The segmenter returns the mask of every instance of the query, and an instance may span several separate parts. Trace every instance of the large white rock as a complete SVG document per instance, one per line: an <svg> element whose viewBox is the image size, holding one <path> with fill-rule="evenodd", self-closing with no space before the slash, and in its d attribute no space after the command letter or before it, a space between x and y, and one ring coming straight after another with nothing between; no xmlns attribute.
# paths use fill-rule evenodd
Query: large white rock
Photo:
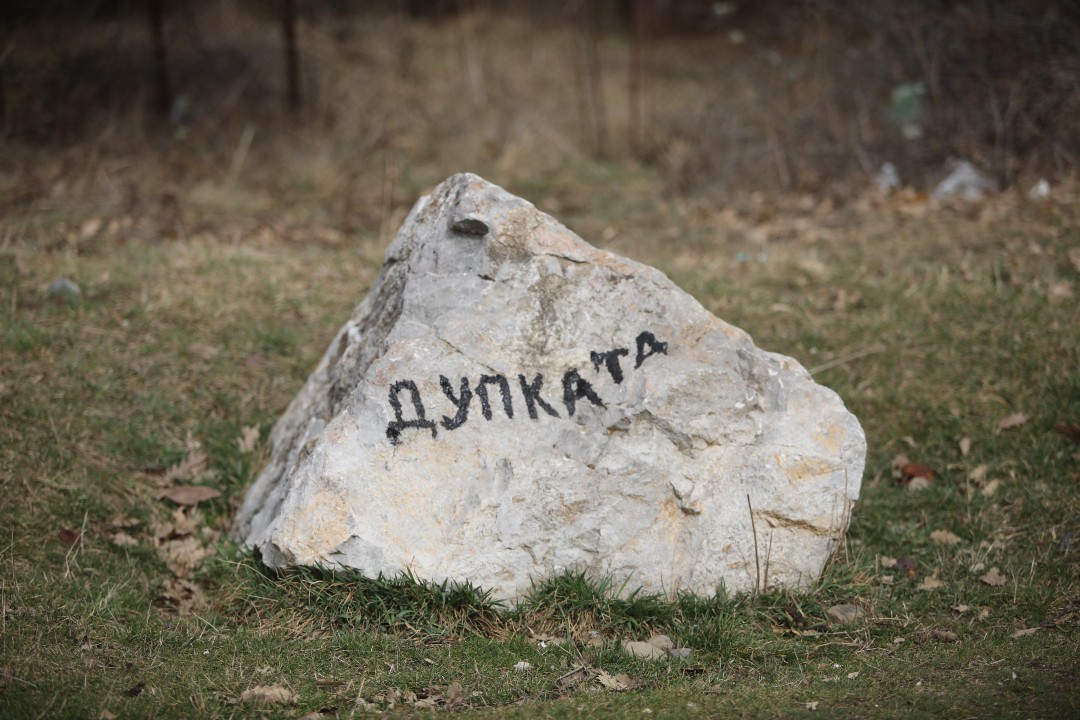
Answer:
<svg viewBox="0 0 1080 720"><path fill-rule="evenodd" d="M791 358L759 350L745 332L719 320L655 269L596 249L529 203L473 175L452 176L416 204L390 248L375 286L349 319L270 435L271 459L244 498L234 530L271 565L349 566L371 576L411 570L418 578L468 580L510 600L528 591L531 581L567 570L584 570L651 591L714 593L722 583L731 592L769 585L805 585L816 577L841 538L859 490L865 457L864 431L834 392L814 383L807 371Z"/></svg>

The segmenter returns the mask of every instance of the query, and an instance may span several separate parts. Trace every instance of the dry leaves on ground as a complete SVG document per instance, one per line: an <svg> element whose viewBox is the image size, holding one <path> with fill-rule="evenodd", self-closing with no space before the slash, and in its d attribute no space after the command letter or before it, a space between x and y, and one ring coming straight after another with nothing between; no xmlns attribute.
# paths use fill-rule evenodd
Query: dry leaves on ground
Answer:
<svg viewBox="0 0 1080 720"><path fill-rule="evenodd" d="M612 675L603 669L579 665L556 679L555 684L556 689L566 691L586 681L593 680L599 687L612 692L620 692L640 686L640 680L623 673Z"/></svg>
<svg viewBox="0 0 1080 720"><path fill-rule="evenodd" d="M245 426L241 431L241 435L235 441L238 449L241 453L246 454L252 453L257 445L260 438L260 432L258 428L254 426Z"/></svg>
<svg viewBox="0 0 1080 720"><path fill-rule="evenodd" d="M82 533L78 531L67 528L61 528L58 532L58 539L63 543L69 546L73 547L82 545L83 539Z"/></svg>
<svg viewBox="0 0 1080 720"><path fill-rule="evenodd" d="M957 634L950 630L932 629L929 634L931 638L939 642L948 643L952 643L959 642L959 638Z"/></svg>
<svg viewBox="0 0 1080 720"><path fill-rule="evenodd" d="M208 456L202 451L200 443L189 436L186 442L188 453L184 459L167 470L163 479L167 483L174 483L178 481L193 481L198 479L206 472L208 465Z"/></svg>
<svg viewBox="0 0 1080 720"><path fill-rule="evenodd" d="M958 536L950 531L944 530L937 530L930 533L930 539L937 543L950 545L954 545L962 542L962 539Z"/></svg>
<svg viewBox="0 0 1080 720"><path fill-rule="evenodd" d="M1038 626L1034 627L1028 628L1018 630L1011 635L1011 638L1014 639L1031 635L1037 632L1042 628Z"/></svg>
<svg viewBox="0 0 1080 720"><path fill-rule="evenodd" d="M1062 422L1056 424L1055 431L1064 438L1074 444L1080 444L1080 424L1076 423L1066 423Z"/></svg>
<svg viewBox="0 0 1080 720"><path fill-rule="evenodd" d="M946 584L939 578L940 569L935 569L931 575L924 578L917 589L921 591L931 591L942 587Z"/></svg>
<svg viewBox="0 0 1080 720"><path fill-rule="evenodd" d="M990 613L990 609L987 607L978 608L975 619L980 622L986 619ZM958 614L962 615L972 610L973 608L966 604L961 604L952 607L951 609Z"/></svg>
<svg viewBox="0 0 1080 720"><path fill-rule="evenodd" d="M997 424L995 432L999 434L1002 432L1021 426L1029 421L1030 417L1024 413L1015 413L1002 418Z"/></svg>
<svg viewBox="0 0 1080 720"><path fill-rule="evenodd" d="M152 529L154 542L157 547L159 555L177 577L182 578L190 576L204 558L214 554L214 549L204 546L204 540L215 540L218 535L217 531L205 527L202 515L194 510L186 513L184 507L178 507L173 513L169 521L155 523Z"/></svg>
<svg viewBox="0 0 1080 720"><path fill-rule="evenodd" d="M165 580L162 591L157 598L157 602L167 607L174 609L177 615L184 617L189 616L207 606L207 599L202 589L196 584L188 580L180 578L171 578Z"/></svg>
<svg viewBox="0 0 1080 720"><path fill-rule="evenodd" d="M296 698L295 694L288 689L280 685L258 685L244 691L240 697L240 702L256 704L257 705L280 704L291 704L295 702Z"/></svg>
<svg viewBox="0 0 1080 720"><path fill-rule="evenodd" d="M197 485L189 485L187 486L176 486L162 489L156 493L157 499L165 499L182 506L192 506L204 501L222 496L221 491L207 486Z"/></svg>
<svg viewBox="0 0 1080 720"><path fill-rule="evenodd" d="M427 688L418 692L407 690L403 691L398 688L390 688L379 693L373 697L371 702L358 697L355 704L356 709L367 711L376 711L380 705L386 710L390 711L399 706L420 709L433 710L441 706L449 708L458 708L464 704L464 693L459 683L453 682L447 688L445 694L439 688Z"/></svg>
<svg viewBox="0 0 1080 720"><path fill-rule="evenodd" d="M1007 581L1007 577L1000 573L999 569L996 566L991 568L984 575L980 577L980 581L992 587L1000 587L1006 585Z"/></svg>
<svg viewBox="0 0 1080 720"><path fill-rule="evenodd" d="M123 548L136 547L140 542L134 537L122 531L115 533L110 537L110 541L117 547Z"/></svg>

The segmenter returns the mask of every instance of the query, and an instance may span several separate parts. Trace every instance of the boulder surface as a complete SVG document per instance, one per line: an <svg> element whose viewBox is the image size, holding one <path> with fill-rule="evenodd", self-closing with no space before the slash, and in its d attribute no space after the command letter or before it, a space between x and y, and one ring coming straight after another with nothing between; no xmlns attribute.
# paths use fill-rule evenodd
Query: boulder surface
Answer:
<svg viewBox="0 0 1080 720"><path fill-rule="evenodd" d="M472 174L458 174L418 201L390 246L375 286L335 337L316 369L269 436L270 460L244 497L233 531L271 566L313 565L356 568L369 577L410 571L420 579L469 581L510 602L528 591L532 582L565 571L582 571L652 592L744 591L769 585L803 586L816 578L846 529L865 465L865 438L859 423L833 391L817 384L795 359L757 349L749 335L714 316L657 270L593 247L533 205Z"/></svg>

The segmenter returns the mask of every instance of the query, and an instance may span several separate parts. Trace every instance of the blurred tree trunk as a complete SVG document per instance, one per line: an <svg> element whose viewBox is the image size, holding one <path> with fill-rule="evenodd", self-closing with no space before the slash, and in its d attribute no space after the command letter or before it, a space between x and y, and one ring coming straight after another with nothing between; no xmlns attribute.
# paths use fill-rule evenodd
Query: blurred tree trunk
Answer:
<svg viewBox="0 0 1080 720"><path fill-rule="evenodd" d="M149 13L148 19L150 26L154 59L154 69L156 80L157 99L158 111L163 118L168 119L172 103L172 98L167 65L167 56L164 33L164 16L161 0L151 0L148 7Z"/></svg>
<svg viewBox="0 0 1080 720"><path fill-rule="evenodd" d="M291 115L295 116L299 111L301 104L299 63L296 32L296 5L295 0L283 0L282 17L282 28L285 53L285 68L287 88L287 109Z"/></svg>

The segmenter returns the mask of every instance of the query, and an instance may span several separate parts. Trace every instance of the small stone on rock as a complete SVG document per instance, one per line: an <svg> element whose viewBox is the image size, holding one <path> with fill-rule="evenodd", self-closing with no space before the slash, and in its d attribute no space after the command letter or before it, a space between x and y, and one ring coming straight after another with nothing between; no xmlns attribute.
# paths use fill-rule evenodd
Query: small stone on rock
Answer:
<svg viewBox="0 0 1080 720"><path fill-rule="evenodd" d="M451 229L456 232L469 235L482 236L488 233L489 229L488 225L484 222L475 218L465 218L455 222Z"/></svg>

